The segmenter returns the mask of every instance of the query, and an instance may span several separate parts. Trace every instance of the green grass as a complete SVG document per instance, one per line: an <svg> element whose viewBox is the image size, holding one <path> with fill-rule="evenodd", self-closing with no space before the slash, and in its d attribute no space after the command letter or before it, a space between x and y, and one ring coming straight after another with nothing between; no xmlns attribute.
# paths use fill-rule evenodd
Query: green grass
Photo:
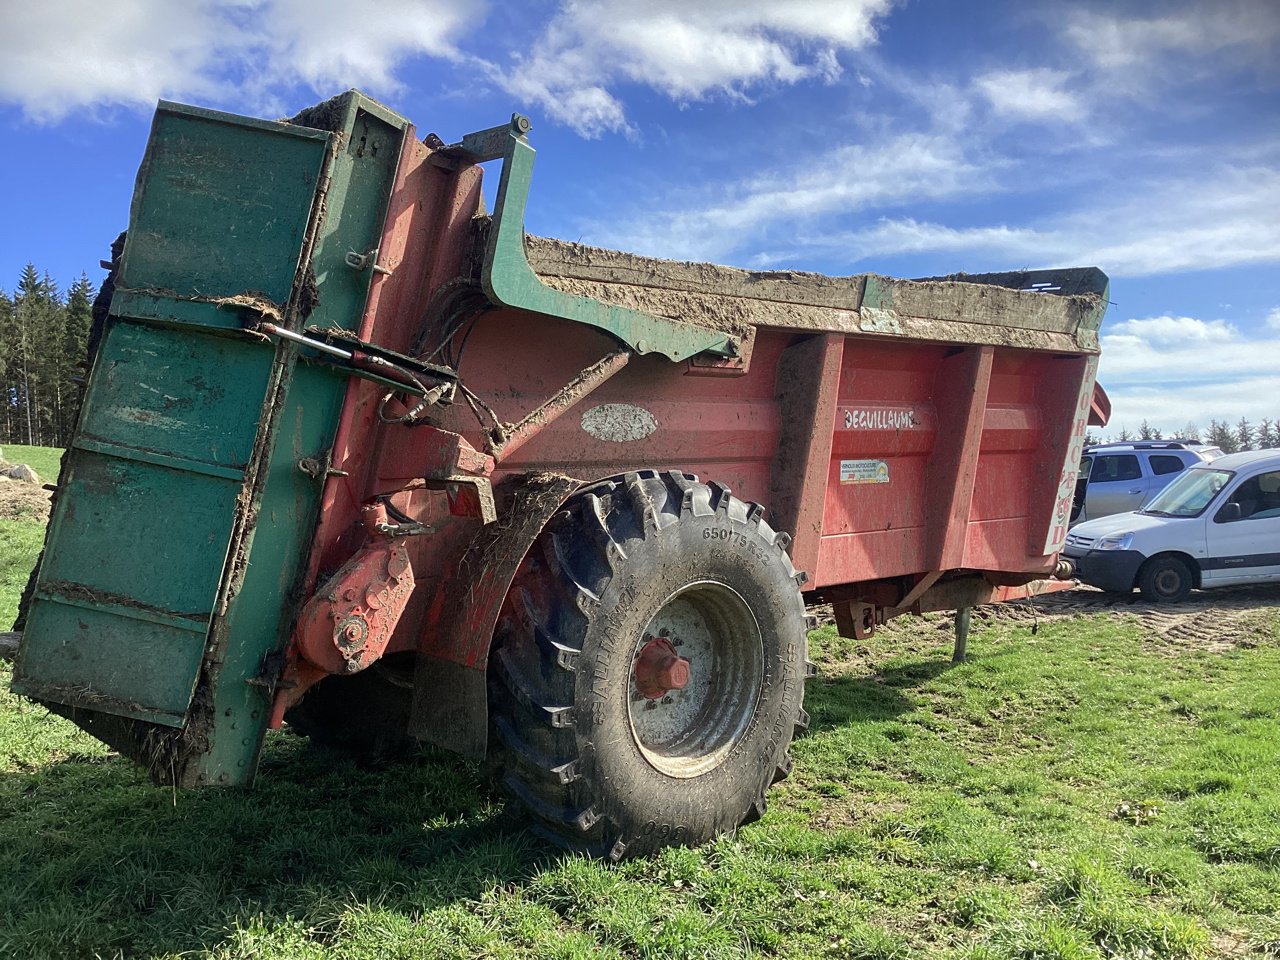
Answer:
<svg viewBox="0 0 1280 960"><path fill-rule="evenodd" d="M59 473L61 456L64 451L60 448L9 444L0 446L4 460L9 463L29 465L35 470L43 483L55 483Z"/></svg>
<svg viewBox="0 0 1280 960"><path fill-rule="evenodd" d="M256 790L175 793L151 786L138 770L60 719L3 692L0 699L0 957L426 958L445 957L572 957L1147 958L1280 955L1280 624L1273 623L1252 648L1214 654L1152 645L1138 624L1094 617L1045 623L1034 637L1027 627L995 623L974 630L970 662L951 668L946 633L928 626L883 632L869 643L851 644L824 628L811 638L822 675L809 686L810 731L795 744L796 771L770 793L770 813L731 839L612 867L561 854L528 833L522 812L491 789L474 766L427 750L413 762L369 770L314 751L298 737L271 735ZM40 538L34 525L5 526L2 611L10 611Z"/></svg>

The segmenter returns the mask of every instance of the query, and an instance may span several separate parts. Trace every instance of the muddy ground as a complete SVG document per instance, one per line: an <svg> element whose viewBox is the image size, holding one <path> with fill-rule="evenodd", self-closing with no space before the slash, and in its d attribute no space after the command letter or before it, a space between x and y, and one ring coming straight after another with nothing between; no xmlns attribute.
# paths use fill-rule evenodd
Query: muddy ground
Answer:
<svg viewBox="0 0 1280 960"><path fill-rule="evenodd" d="M1026 600L978 607L973 610L971 630L975 633L992 624L1015 624L1030 627L1080 615L1101 614L1142 625L1148 642L1175 654L1181 649L1195 648L1217 653L1275 641L1280 620L1280 583L1195 591L1185 603L1157 604L1146 601L1136 592L1126 595L1105 592L1083 585L1071 590L1050 593ZM928 614L923 617L903 616L880 628L888 635L901 637L906 644L930 637L941 646L953 643L953 620L951 614ZM809 609L823 623L834 623L829 607L820 606Z"/></svg>

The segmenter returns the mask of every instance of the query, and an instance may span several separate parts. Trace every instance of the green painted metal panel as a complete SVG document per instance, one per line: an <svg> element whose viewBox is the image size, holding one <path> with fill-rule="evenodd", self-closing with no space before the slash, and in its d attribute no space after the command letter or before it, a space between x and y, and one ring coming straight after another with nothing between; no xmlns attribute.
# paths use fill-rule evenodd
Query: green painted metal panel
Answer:
<svg viewBox="0 0 1280 960"><path fill-rule="evenodd" d="M112 330L103 358L94 371L93 397L79 426L78 439L90 438L170 456L244 470L252 453L263 399L273 363L273 352L252 341L190 336L189 332L125 323Z"/></svg>
<svg viewBox="0 0 1280 960"><path fill-rule="evenodd" d="M250 782L268 717L267 658L282 648L296 607L298 582L314 532L322 481L299 469L300 459L325 457L330 449L348 384L345 375L321 364L299 363L299 348L243 332L242 322L270 310L285 327L320 326L358 329L372 274L347 265L347 253L370 253L380 238L407 122L354 91L312 113L328 132L161 104L140 175L111 320L92 375L15 671L15 690L65 705L147 722L118 741L162 779L185 784Z"/></svg>
<svg viewBox="0 0 1280 960"><path fill-rule="evenodd" d="M215 627L212 655L220 662L216 677L211 677L212 724L205 750L185 773L186 784L244 784L253 777L269 710L269 689L253 682L263 671L263 658L283 647L296 607L296 586L314 534L323 481L297 469L300 458L322 458L331 449L348 382L345 376L327 366L294 363L282 386L276 435L266 467L260 510L249 554L248 573L224 621ZM320 302L306 324L357 330L368 295L372 272L354 270L345 263L347 252L369 252L380 239L407 123L361 95L348 95L339 121L344 147L335 158L312 265Z"/></svg>
<svg viewBox="0 0 1280 960"><path fill-rule="evenodd" d="M169 726L182 725L192 693L191 684L174 684L174 676L196 677L204 651L205 624L198 625L197 631L151 622L98 599L81 603L51 602L47 594L40 595L43 602L34 603L27 629L43 639L39 647L24 651L24 662L39 658L39 672L28 671L18 689L22 693L61 703L69 703L68 692L74 690L75 705Z"/></svg>
<svg viewBox="0 0 1280 960"><path fill-rule="evenodd" d="M164 292L175 297L218 298L254 291L281 305L289 295L320 173L328 135L306 128L258 121L162 102L156 113L133 204L119 287Z"/></svg>
<svg viewBox="0 0 1280 960"><path fill-rule="evenodd" d="M241 482L76 450L69 463L70 477L63 479L60 500L68 506L59 512L50 538L53 543L71 547L47 550L38 584L45 590L52 584L72 585L86 595L99 593L127 598L138 604L188 619L208 620L220 577Z"/></svg>
<svg viewBox="0 0 1280 960"><path fill-rule="evenodd" d="M14 690L64 705L177 727L187 724L220 597L224 594L227 555L243 520L262 434L263 406L280 374L280 349L239 332L238 307L217 302L222 299L287 301L297 279L314 202L329 156L328 133L164 104L158 110L136 189L117 293L85 394L78 432L68 456L14 675ZM140 317L128 310L131 296L154 308ZM225 331L200 324L201 318L235 320Z"/></svg>
<svg viewBox="0 0 1280 960"><path fill-rule="evenodd" d="M518 115L504 138L492 138L504 144L503 164L492 223L487 242L482 281L486 294L496 303L573 320L608 332L640 354L659 353L676 362L703 352L728 356L737 354L736 340L725 333L688 323L681 323L590 298L568 294L545 285L529 265L525 251L523 221L536 151L526 142ZM477 136L487 139L500 131L496 129Z"/></svg>

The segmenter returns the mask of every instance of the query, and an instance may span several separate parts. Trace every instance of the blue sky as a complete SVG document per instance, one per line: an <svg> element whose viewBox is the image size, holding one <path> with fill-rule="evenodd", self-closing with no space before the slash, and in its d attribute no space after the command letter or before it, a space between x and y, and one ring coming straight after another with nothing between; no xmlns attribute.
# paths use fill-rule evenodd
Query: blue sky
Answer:
<svg viewBox="0 0 1280 960"><path fill-rule="evenodd" d="M0 288L11 290L28 259L66 286L84 270L96 284L109 242L123 226L154 103L161 97L265 117L282 115L357 85L446 140L501 122L515 109L533 117L538 162L526 225L531 232L657 255L758 267L915 276L1031 267L1097 265L1113 278L1100 375L1115 404L1112 431L1147 420L1168 432L1217 419L1280 417L1280 1L1245 0L1191 3L957 3L946 0L586 0L514 3L440 0L45 0L38 5L7 2L0 42L0 125L4 133L5 230L0 233Z"/></svg>

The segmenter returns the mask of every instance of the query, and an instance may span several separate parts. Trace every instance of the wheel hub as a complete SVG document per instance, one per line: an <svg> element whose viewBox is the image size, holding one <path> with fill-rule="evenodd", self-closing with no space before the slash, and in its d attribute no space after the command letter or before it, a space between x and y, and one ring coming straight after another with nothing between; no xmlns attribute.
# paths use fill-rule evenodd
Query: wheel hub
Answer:
<svg viewBox="0 0 1280 960"><path fill-rule="evenodd" d="M671 640L666 637L649 637L648 641L641 650L634 667L635 686L642 696L649 700L659 700L673 690L682 690L687 686L690 674L690 662L677 654Z"/></svg>
<svg viewBox="0 0 1280 960"><path fill-rule="evenodd" d="M745 733L758 704L764 680L764 651L760 629L749 605L735 590L720 582L697 581L673 593L659 608L633 646L631 673L627 689L628 713L635 744L648 763L663 774L678 778L696 777L722 763Z"/></svg>

